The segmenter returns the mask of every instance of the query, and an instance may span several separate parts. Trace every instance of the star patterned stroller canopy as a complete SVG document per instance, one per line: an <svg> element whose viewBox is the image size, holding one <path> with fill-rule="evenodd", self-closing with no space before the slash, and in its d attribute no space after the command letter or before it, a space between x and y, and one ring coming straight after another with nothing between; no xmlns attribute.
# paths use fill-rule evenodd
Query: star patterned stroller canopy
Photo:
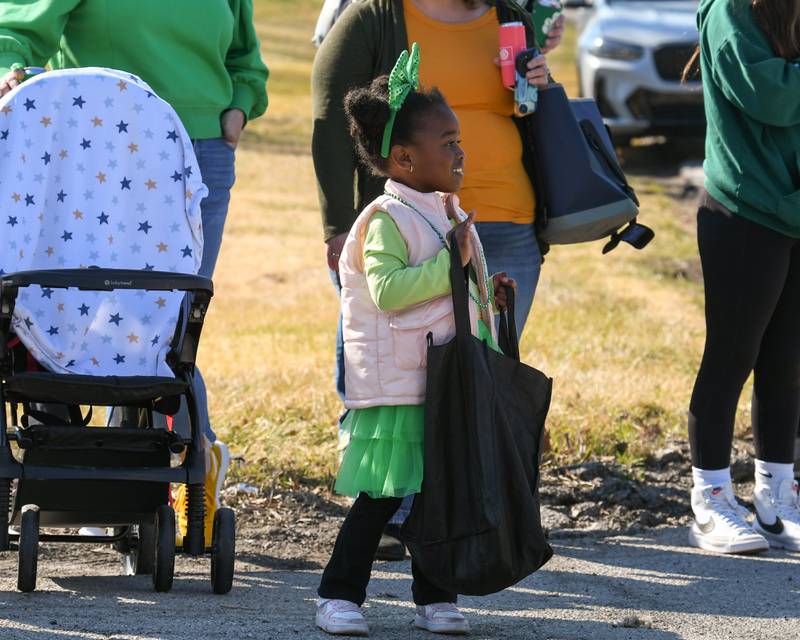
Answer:
<svg viewBox="0 0 800 640"><path fill-rule="evenodd" d="M199 203L208 192L202 182L191 142L175 111L136 76L108 69L90 68L48 72L32 78L0 99L0 267L3 273L35 269L106 268L167 271L196 274L202 259L202 233ZM174 375L164 361L176 325L183 294L176 292L113 291L91 292L30 286L19 292L12 325L21 341L40 364L52 372L91 375Z"/></svg>

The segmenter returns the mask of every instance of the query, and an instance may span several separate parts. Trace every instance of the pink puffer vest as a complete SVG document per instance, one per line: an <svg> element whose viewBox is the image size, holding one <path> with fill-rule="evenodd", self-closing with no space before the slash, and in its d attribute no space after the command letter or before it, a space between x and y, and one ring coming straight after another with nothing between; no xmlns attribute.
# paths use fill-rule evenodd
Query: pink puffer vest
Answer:
<svg viewBox="0 0 800 640"><path fill-rule="evenodd" d="M443 249L441 242L431 224L444 236L451 230L448 209L456 220L461 220L467 216L459 209L457 197L449 194L419 192L388 179L386 189L414 206L417 211L387 195L380 196L364 209L354 224L345 243L339 264L341 284L345 369L346 407L353 408L392 405L416 405L424 403L426 376L427 334L432 331L434 344L442 344L453 338L455 333L452 299L449 294L400 311L383 312L377 308L369 293L363 263L363 250L368 223L377 210L389 213L406 242L409 254L409 267L417 266ZM477 274L481 300L487 300L484 272L478 235L473 228L473 266ZM474 335L479 314L494 334L495 329L491 308L480 310L470 297L470 317Z"/></svg>

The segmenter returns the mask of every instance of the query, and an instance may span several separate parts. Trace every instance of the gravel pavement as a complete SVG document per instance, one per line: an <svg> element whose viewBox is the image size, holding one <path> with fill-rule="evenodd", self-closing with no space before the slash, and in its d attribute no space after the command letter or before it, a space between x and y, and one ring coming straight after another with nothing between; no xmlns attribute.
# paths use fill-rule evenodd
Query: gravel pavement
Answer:
<svg viewBox="0 0 800 640"><path fill-rule="evenodd" d="M800 556L774 550L760 556L740 557L713 556L685 546L685 528L661 528L638 534L603 538L596 536L556 537L553 542L556 555L546 567L510 590L484 598L464 597L461 602L473 625L472 639L606 640L639 639L648 640L745 638L750 639L800 639ZM109 549L42 545L37 591L28 595L16 592L16 553L5 553L0 560L0 638L65 640L248 639L325 638L313 628L313 601L321 567L317 562L296 562L296 570L286 571L284 562L258 553L249 554L245 542L233 591L227 596L211 595L207 560L179 559L173 592L156 595L147 577L121 577L117 555ZM406 563L376 563L365 613L372 627L371 637L389 640L435 637L411 628L410 566Z"/></svg>

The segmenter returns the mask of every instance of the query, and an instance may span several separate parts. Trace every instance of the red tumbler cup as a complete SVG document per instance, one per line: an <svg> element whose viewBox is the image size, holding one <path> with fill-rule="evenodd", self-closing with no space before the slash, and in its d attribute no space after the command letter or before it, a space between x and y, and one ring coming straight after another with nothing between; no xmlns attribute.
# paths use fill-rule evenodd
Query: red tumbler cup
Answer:
<svg viewBox="0 0 800 640"><path fill-rule="evenodd" d="M500 63L503 85L510 89L514 89L516 84L515 65L516 55L523 51L527 48L525 29L522 22L501 23L499 30L499 43Z"/></svg>

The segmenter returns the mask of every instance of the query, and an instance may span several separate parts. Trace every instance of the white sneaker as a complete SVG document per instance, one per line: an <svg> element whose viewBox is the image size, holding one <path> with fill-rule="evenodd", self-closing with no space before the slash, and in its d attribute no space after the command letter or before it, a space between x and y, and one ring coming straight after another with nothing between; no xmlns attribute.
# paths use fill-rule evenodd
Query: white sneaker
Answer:
<svg viewBox="0 0 800 640"><path fill-rule="evenodd" d="M368 625L362 614L359 606L355 603L345 600L320 598L317 603L316 610L316 625L325 632L335 635L360 636L367 636L369 632Z"/></svg>
<svg viewBox="0 0 800 640"><path fill-rule="evenodd" d="M434 603L434 604L416 607L416 613L414 621L414 626L434 633L458 635L467 634L470 630L469 622L453 603Z"/></svg>
<svg viewBox="0 0 800 640"><path fill-rule="evenodd" d="M757 483L754 493L754 504L756 508L756 519L754 523L754 529L768 540L771 547L778 548L783 548L793 551L800 551L800 497L798 493L798 483L793 479L785 479L773 487L766 483L760 487Z"/></svg>
<svg viewBox="0 0 800 640"><path fill-rule="evenodd" d="M695 519L689 531L689 544L710 551L729 554L758 552L767 550L769 546L767 539L753 529L746 519L750 512L737 502L733 492L732 485L729 483L722 486L711 487L703 489L696 487L692 488L691 501Z"/></svg>

